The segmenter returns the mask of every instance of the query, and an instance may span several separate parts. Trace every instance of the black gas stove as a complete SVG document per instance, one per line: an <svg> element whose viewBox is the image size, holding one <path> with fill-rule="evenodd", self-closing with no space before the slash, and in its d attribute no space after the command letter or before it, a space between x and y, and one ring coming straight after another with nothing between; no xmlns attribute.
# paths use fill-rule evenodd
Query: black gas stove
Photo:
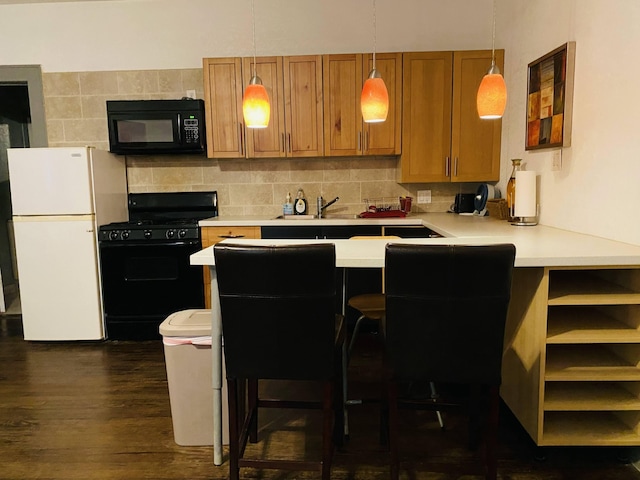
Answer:
<svg viewBox="0 0 640 480"><path fill-rule="evenodd" d="M99 227L99 241L104 310L107 335L109 339L140 340L160 338L159 325L170 314L183 309L204 308L203 269L189 265L189 256L201 249L201 244L198 221L202 219L217 216L217 192L180 192L176 193L151 193L129 194L129 222L113 223Z"/></svg>

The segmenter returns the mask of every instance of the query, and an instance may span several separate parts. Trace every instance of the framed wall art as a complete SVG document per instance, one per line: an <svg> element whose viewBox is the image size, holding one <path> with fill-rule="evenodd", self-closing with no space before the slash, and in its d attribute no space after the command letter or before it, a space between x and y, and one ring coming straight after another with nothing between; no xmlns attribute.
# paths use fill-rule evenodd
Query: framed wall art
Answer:
<svg viewBox="0 0 640 480"><path fill-rule="evenodd" d="M525 150L530 150L557 147L566 147L571 145L571 125L575 60L575 42L569 42L528 64L527 109L527 121L525 145Z"/></svg>

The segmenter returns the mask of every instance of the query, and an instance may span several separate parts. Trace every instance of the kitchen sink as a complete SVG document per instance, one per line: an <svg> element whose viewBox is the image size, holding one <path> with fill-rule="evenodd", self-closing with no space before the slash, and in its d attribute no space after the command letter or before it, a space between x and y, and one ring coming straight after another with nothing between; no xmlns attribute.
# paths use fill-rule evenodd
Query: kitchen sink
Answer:
<svg viewBox="0 0 640 480"><path fill-rule="evenodd" d="M360 219L359 214L324 214L321 218L316 215L280 215L275 218L279 220L283 219L290 220L299 220L320 219L324 219L329 220L334 219Z"/></svg>

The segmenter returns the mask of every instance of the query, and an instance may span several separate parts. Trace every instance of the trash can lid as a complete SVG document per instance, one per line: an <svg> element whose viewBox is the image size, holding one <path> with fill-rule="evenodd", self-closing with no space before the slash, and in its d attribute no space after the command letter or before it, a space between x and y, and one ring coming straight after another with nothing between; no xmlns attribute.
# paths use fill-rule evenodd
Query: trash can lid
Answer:
<svg viewBox="0 0 640 480"><path fill-rule="evenodd" d="M176 312L168 316L161 324L159 328L160 333L164 336L202 336L211 335L212 322L211 309L190 309Z"/></svg>

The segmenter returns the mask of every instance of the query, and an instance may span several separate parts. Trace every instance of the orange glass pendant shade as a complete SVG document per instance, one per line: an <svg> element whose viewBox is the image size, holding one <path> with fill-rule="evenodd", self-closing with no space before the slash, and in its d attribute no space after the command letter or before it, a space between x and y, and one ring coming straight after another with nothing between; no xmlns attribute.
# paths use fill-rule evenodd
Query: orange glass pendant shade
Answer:
<svg viewBox="0 0 640 480"><path fill-rule="evenodd" d="M477 99L477 108L480 118L485 119L497 119L502 117L505 110L507 99L507 91L504 79L500 73L488 73L483 78L478 90Z"/></svg>
<svg viewBox="0 0 640 480"><path fill-rule="evenodd" d="M243 115L246 128L265 128L268 126L270 117L270 106L268 94L259 77L254 77L246 88L243 97Z"/></svg>
<svg viewBox="0 0 640 480"><path fill-rule="evenodd" d="M389 100L387 88L382 78L373 75L378 73L374 69L364 84L361 95L361 110L364 122L369 123L384 122L387 117L389 106Z"/></svg>

